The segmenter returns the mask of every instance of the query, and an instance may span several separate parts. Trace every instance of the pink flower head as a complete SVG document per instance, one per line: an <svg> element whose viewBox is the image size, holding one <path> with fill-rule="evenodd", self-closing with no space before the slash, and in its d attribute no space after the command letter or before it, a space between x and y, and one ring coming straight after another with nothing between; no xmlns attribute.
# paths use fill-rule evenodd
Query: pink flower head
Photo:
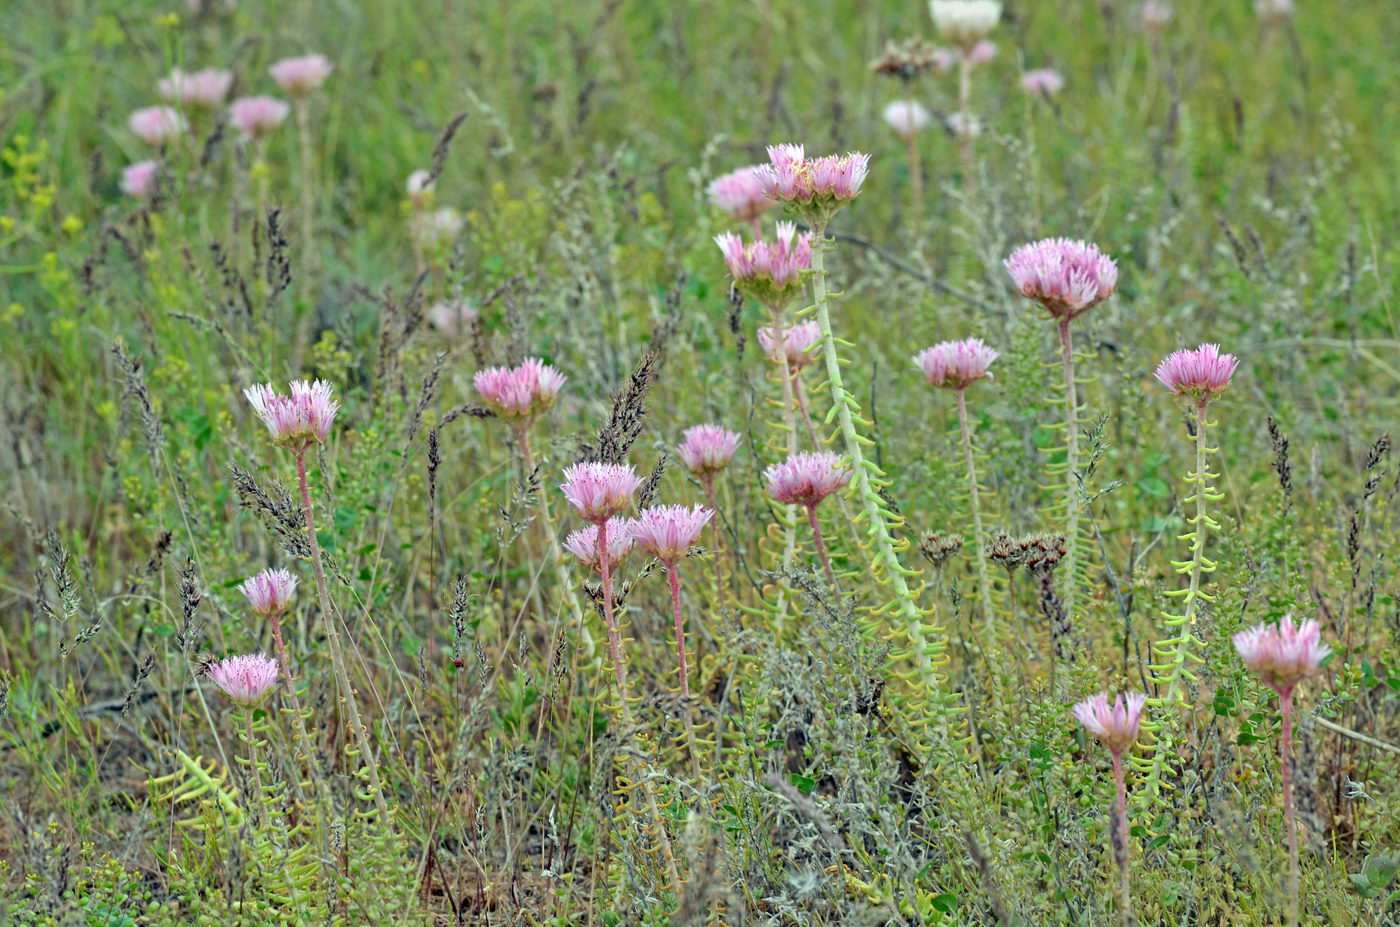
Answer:
<svg viewBox="0 0 1400 927"><path fill-rule="evenodd" d="M417 210L428 206L434 183L430 170L420 169L409 174L406 183L406 188L410 201Z"/></svg>
<svg viewBox="0 0 1400 927"><path fill-rule="evenodd" d="M479 371L474 378L474 385L485 403L500 417L507 420L530 421L552 408L558 393L566 381L565 377L552 367L537 358L528 358L518 367L494 367Z"/></svg>
<svg viewBox="0 0 1400 927"><path fill-rule="evenodd" d="M765 195L786 205L795 212L815 223L825 223L841 207L858 195L868 174L869 155L854 153L807 158L803 146L792 143L768 147L770 163L760 167Z"/></svg>
<svg viewBox="0 0 1400 927"><path fill-rule="evenodd" d="M426 317L429 323L443 334L452 338L458 337L473 327L479 318L479 313L469 300L438 302L426 311Z"/></svg>
<svg viewBox="0 0 1400 927"><path fill-rule="evenodd" d="M642 512L633 526L633 536L638 547L646 553L659 559L668 564L673 564L685 556L715 512L699 504L691 508L678 505L661 505L650 507Z"/></svg>
<svg viewBox="0 0 1400 927"><path fill-rule="evenodd" d="M675 450L689 471L703 478L708 478L726 469L740 445L740 435L716 424L699 424L686 429L683 435L683 440Z"/></svg>
<svg viewBox="0 0 1400 927"><path fill-rule="evenodd" d="M563 545L577 558L582 566L594 572L601 572L598 544L598 525L587 526L568 535ZM635 519L613 519L608 526L608 546L610 568L620 564L632 550L634 542Z"/></svg>
<svg viewBox="0 0 1400 927"><path fill-rule="evenodd" d="M804 321L785 328L761 327L756 333L762 348L775 363L786 364L790 370L800 370L814 362L817 355L811 350L821 339L820 325L814 321Z"/></svg>
<svg viewBox="0 0 1400 927"><path fill-rule="evenodd" d="M1119 693L1111 706L1106 693L1092 696L1076 704L1070 712L1103 746L1116 756L1121 756L1137 739L1141 718L1147 697L1138 691L1125 695Z"/></svg>
<svg viewBox="0 0 1400 927"><path fill-rule="evenodd" d="M747 243L735 233L726 233L716 236L715 240L723 253L727 267L740 291L774 310L780 310L800 292L802 272L811 268L813 238L809 232L797 237L794 223L778 222L776 239L770 242L762 239Z"/></svg>
<svg viewBox="0 0 1400 927"><path fill-rule="evenodd" d="M210 665L205 671L208 676L235 704L246 709L256 708L266 697L278 679L279 668L277 661L262 654L251 654L230 657Z"/></svg>
<svg viewBox="0 0 1400 927"><path fill-rule="evenodd" d="M312 383L303 380L290 382L290 396L279 395L270 385L261 384L245 389L244 393L270 431L276 444L297 452L303 452L313 444L324 443L339 406L331 397L332 386L321 379Z"/></svg>
<svg viewBox="0 0 1400 927"><path fill-rule="evenodd" d="M736 170L717 178L710 183L707 190L711 202L728 215L731 220L741 222L753 222L775 204L765 196L760 166L750 166Z"/></svg>
<svg viewBox="0 0 1400 927"><path fill-rule="evenodd" d="M129 116L128 127L141 140L153 146L162 146L179 137L188 129L188 123L183 115L176 109L166 106L152 106L136 110Z"/></svg>
<svg viewBox="0 0 1400 927"><path fill-rule="evenodd" d="M1062 238L1050 238L1022 246L1014 251L1003 263L1023 295L1040 303L1055 317L1065 321L1072 320L1112 295L1116 287L1118 270L1114 260L1101 253L1096 245Z"/></svg>
<svg viewBox="0 0 1400 927"><path fill-rule="evenodd" d="M191 73L185 73L175 68L169 76L158 81L157 88L160 97L168 102L187 107L213 108L219 105L227 96L233 81L232 73L226 70L210 68Z"/></svg>
<svg viewBox="0 0 1400 927"><path fill-rule="evenodd" d="M1174 351L1160 363L1155 372L1156 378L1174 394L1194 399L1200 402L1209 402L1226 388L1239 362L1233 355L1221 353L1217 344L1202 344L1196 349Z"/></svg>
<svg viewBox="0 0 1400 927"><path fill-rule="evenodd" d="M1145 0L1139 10L1139 21L1144 31L1154 34L1160 33L1171 21L1173 14L1173 9L1170 4L1161 0Z"/></svg>
<svg viewBox="0 0 1400 927"><path fill-rule="evenodd" d="M1328 646L1320 642L1320 628L1316 621L1309 619L1295 626L1290 616L1284 616L1277 625L1259 625L1233 635L1234 644L1249 669L1283 697L1290 694L1296 685L1319 671L1322 660L1331 652Z"/></svg>
<svg viewBox="0 0 1400 927"><path fill-rule="evenodd" d="M1062 90L1065 84L1063 76L1056 70L1049 68L1029 70L1022 75L1021 84L1024 91L1034 96L1054 96Z"/></svg>
<svg viewBox="0 0 1400 927"><path fill-rule="evenodd" d="M957 56L954 51L942 47L934 48L930 55L933 74L945 74L952 70L957 62Z"/></svg>
<svg viewBox="0 0 1400 927"><path fill-rule="evenodd" d="M333 69L333 65L323 55L314 54L280 60L269 68L269 73L283 91L295 97L303 97L322 85Z"/></svg>
<svg viewBox="0 0 1400 927"><path fill-rule="evenodd" d="M930 0L930 12L940 36L966 49L970 48L990 34L996 27L1001 17L1002 7L1000 0Z"/></svg>
<svg viewBox="0 0 1400 927"><path fill-rule="evenodd" d="M779 502L815 506L828 496L846 486L851 478L851 472L837 455L829 452L808 453L802 452L791 455L785 462L767 468L764 475L770 495Z"/></svg>
<svg viewBox="0 0 1400 927"><path fill-rule="evenodd" d="M234 125L243 133L254 138L264 137L283 124L290 110L290 106L284 101L268 96L240 97L230 106L230 117Z"/></svg>
<svg viewBox="0 0 1400 927"><path fill-rule="evenodd" d="M129 165L123 170L120 185L122 192L134 197L144 199L150 198L155 195L160 167L160 162L156 160L146 160Z"/></svg>
<svg viewBox="0 0 1400 927"><path fill-rule="evenodd" d="M633 495L642 482L632 466L594 462L586 462L567 467L564 471L565 482L560 487L569 503L582 518L595 524L606 521L619 514L629 506Z"/></svg>
<svg viewBox="0 0 1400 927"><path fill-rule="evenodd" d="M996 58L998 51L997 45L989 40L983 39L972 46L966 53L967 60L972 67L979 67L989 63Z"/></svg>
<svg viewBox="0 0 1400 927"><path fill-rule="evenodd" d="M931 385L951 389L963 389L980 379L991 376L988 367L999 356L998 352L976 337L962 340L942 342L926 349L913 358L915 364L920 368Z"/></svg>
<svg viewBox="0 0 1400 927"><path fill-rule="evenodd" d="M283 569L267 569L244 581L238 588L247 598L254 613L264 617L283 614L289 606L298 583L297 579L290 571Z"/></svg>
<svg viewBox="0 0 1400 927"><path fill-rule="evenodd" d="M957 111L946 115L944 120L949 132L957 139L975 139L981 135L982 129L982 123L977 117L969 113Z"/></svg>
<svg viewBox="0 0 1400 927"><path fill-rule="evenodd" d="M928 112L917 100L893 101L884 108L882 116L887 125L903 138L908 139L925 129L932 120Z"/></svg>

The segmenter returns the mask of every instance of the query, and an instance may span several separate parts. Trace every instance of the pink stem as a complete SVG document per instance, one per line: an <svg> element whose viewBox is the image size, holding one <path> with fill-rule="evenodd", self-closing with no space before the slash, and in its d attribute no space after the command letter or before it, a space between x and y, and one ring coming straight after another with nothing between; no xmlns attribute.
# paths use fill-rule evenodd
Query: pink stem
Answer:
<svg viewBox="0 0 1400 927"><path fill-rule="evenodd" d="M822 446L807 404L798 369L794 367L789 369L796 403L803 417L809 437L813 445L813 451L819 451Z"/></svg>
<svg viewBox="0 0 1400 927"><path fill-rule="evenodd" d="M1116 793L1114 813L1114 854L1119 870L1119 923L1125 927L1132 923L1131 904L1129 888L1129 865L1128 832L1126 809L1126 794L1122 754L1116 751L1112 756Z"/></svg>
<svg viewBox="0 0 1400 927"><path fill-rule="evenodd" d="M839 587L830 562L827 550L820 527L815 505L806 506L809 521L813 534L815 547L827 578L833 592L840 596Z"/></svg>
<svg viewBox="0 0 1400 927"><path fill-rule="evenodd" d="M681 695L685 700L689 701L688 669L683 617L681 610L679 574L676 563L666 563L672 601L675 639L676 643Z"/></svg>
<svg viewBox="0 0 1400 927"><path fill-rule="evenodd" d="M1300 889L1300 877L1299 848L1296 825L1291 764L1292 714L1292 689L1280 691L1282 720L1282 736L1280 742L1280 770L1289 858L1287 912L1287 923L1292 927L1296 927L1299 921Z"/></svg>

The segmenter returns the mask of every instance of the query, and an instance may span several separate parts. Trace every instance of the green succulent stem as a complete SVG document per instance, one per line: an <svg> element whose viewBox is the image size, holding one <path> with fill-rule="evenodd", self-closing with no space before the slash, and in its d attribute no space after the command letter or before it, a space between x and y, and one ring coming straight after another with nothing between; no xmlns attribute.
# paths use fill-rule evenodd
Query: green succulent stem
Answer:
<svg viewBox="0 0 1400 927"><path fill-rule="evenodd" d="M1066 490L1065 503L1066 509L1065 538L1066 552L1059 572L1066 578L1062 593L1066 613L1073 621L1078 590L1078 564L1080 497L1078 481L1078 402L1072 334L1069 319L1063 319L1058 323L1065 404Z"/></svg>

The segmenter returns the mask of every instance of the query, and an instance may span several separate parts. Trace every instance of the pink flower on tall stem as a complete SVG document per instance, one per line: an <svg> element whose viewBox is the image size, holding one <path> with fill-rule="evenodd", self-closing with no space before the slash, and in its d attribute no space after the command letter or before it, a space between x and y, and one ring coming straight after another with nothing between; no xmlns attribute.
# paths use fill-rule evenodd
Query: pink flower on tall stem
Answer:
<svg viewBox="0 0 1400 927"><path fill-rule="evenodd" d="M290 396L279 395L270 384L259 384L244 390L245 395L272 435L274 443L300 454L312 445L325 442L340 405L331 398L332 386L321 379L311 382L301 380L290 382Z"/></svg>
<svg viewBox="0 0 1400 927"><path fill-rule="evenodd" d="M776 238L772 242L760 239L747 243L735 233L724 233L715 237L737 288L746 295L762 303L775 313L782 311L802 289L802 273L812 266L812 236L807 232L798 237L794 223L778 222Z"/></svg>
<svg viewBox="0 0 1400 927"><path fill-rule="evenodd" d="M1279 751L1280 771L1289 859L1288 882L1288 924L1298 925L1300 897L1299 851L1291 765L1291 747L1293 716L1293 693L1297 685L1320 672L1322 662L1331 651L1320 639L1320 626L1310 619L1295 625L1290 616L1284 616L1277 625L1259 625L1236 634L1232 640L1248 669L1279 694L1282 723Z"/></svg>
<svg viewBox="0 0 1400 927"><path fill-rule="evenodd" d="M1159 35L1169 24L1173 15L1173 9L1170 4L1161 0L1144 0L1139 9L1139 22L1144 31L1153 35Z"/></svg>
<svg viewBox="0 0 1400 927"><path fill-rule="evenodd" d="M290 111L290 106L284 101L268 96L241 97L234 101L230 108L230 119L241 132L255 139L263 138L282 125Z"/></svg>
<svg viewBox="0 0 1400 927"><path fill-rule="evenodd" d="M280 616L288 610L299 581L290 571L283 569L267 569L242 582L238 588L245 595L254 613L262 617Z"/></svg>
<svg viewBox="0 0 1400 927"><path fill-rule="evenodd" d="M1155 372L1156 378L1174 394L1194 400L1199 406L1214 400L1227 386L1239 363L1235 356L1221 353L1218 344L1203 344L1194 349L1174 351L1160 363Z"/></svg>
<svg viewBox="0 0 1400 927"><path fill-rule="evenodd" d="M924 130L930 123L931 117L927 109L915 100L901 100L889 103L882 112L883 121L903 139L907 140Z"/></svg>
<svg viewBox="0 0 1400 927"><path fill-rule="evenodd" d="M583 462L564 469L565 482L560 487L568 502L583 519L600 526L627 509L631 504L633 495L642 482L632 466L597 462Z"/></svg>
<svg viewBox="0 0 1400 927"><path fill-rule="evenodd" d="M189 128L188 122L178 110L168 106L152 106L139 109L131 113L128 119L128 126L135 135L147 144L157 147L161 147L182 136Z"/></svg>
<svg viewBox="0 0 1400 927"><path fill-rule="evenodd" d="M269 73L284 92L294 97L303 97L322 85L334 68L325 56L317 54L282 59L269 67Z"/></svg>
<svg viewBox="0 0 1400 927"><path fill-rule="evenodd" d="M147 160L132 164L123 169L120 188L125 194L141 199L148 199L155 195L161 166L159 160Z"/></svg>
<svg viewBox="0 0 1400 927"><path fill-rule="evenodd" d="M1146 700L1144 693L1132 692L1125 697L1120 693L1111 705L1106 694L1098 694L1076 704L1071 711L1074 716L1111 754L1115 784L1115 804L1112 812L1114 856L1119 866L1119 883L1117 888L1120 923L1132 923L1129 887L1129 856L1123 757L1136 741Z"/></svg>
<svg viewBox="0 0 1400 927"><path fill-rule="evenodd" d="M829 452L803 453L792 454L785 462L767 467L764 474L770 495L778 502L800 505L805 508L813 534L814 544L828 581L835 592L839 590L815 510L822 500L848 485L852 475L850 470L837 455Z"/></svg>
<svg viewBox="0 0 1400 927"><path fill-rule="evenodd" d="M718 425L706 423L687 428L683 435L683 439L676 449L677 454L688 469L702 481L713 480L714 476L728 467L739 446L740 436L736 433Z"/></svg>
<svg viewBox="0 0 1400 927"><path fill-rule="evenodd" d="M764 193L761 170L757 165L738 169L714 179L707 188L709 200L732 220L749 224L756 239L762 234L758 219L775 204Z"/></svg>
<svg viewBox="0 0 1400 927"><path fill-rule="evenodd" d="M1022 75L1021 84L1023 90L1029 94L1048 98L1056 95L1064 88L1065 79L1059 72L1051 68L1041 68L1028 71Z"/></svg>
<svg viewBox="0 0 1400 927"><path fill-rule="evenodd" d="M930 0L930 14L941 37L967 50L991 34L998 24L1002 13L1002 4L997 0Z"/></svg>
<svg viewBox="0 0 1400 927"><path fill-rule="evenodd" d="M807 219L815 229L824 229L833 214L857 196L868 174L869 155L857 152L808 158L802 145L784 144L768 147L770 164L761 166L763 189L766 196L785 205L796 214Z"/></svg>
<svg viewBox="0 0 1400 927"><path fill-rule="evenodd" d="M989 369L991 363L999 356L997 351L978 338L969 338L958 341L943 342L925 349L913 358L914 362L923 372L927 382L937 387L956 390L962 390L980 379L991 376Z"/></svg>
<svg viewBox="0 0 1400 927"><path fill-rule="evenodd" d="M821 340L820 325L815 321L804 321L787 327L773 326L758 328L757 335L760 345L774 363L784 365L791 371L801 370L815 361L818 355L811 349Z"/></svg>
<svg viewBox="0 0 1400 927"><path fill-rule="evenodd" d="M987 64L994 60L998 52L997 45L993 42L985 39L978 42L966 52L966 57L970 66L977 67Z"/></svg>
<svg viewBox="0 0 1400 927"><path fill-rule="evenodd" d="M169 76L158 81L157 88L160 97L168 102L187 107L214 108L224 101L232 85L234 75L228 70L209 68L187 74L179 69L174 69Z"/></svg>
<svg viewBox="0 0 1400 927"><path fill-rule="evenodd" d="M517 367L494 367L477 372L474 377L474 384L486 405L500 417L507 420L528 423L552 408L559 392L567 378L538 358L528 358Z"/></svg>
<svg viewBox="0 0 1400 927"><path fill-rule="evenodd" d="M594 572L601 572L601 560L598 542L598 525L588 525L569 534L564 541L564 546L578 561L584 567ZM635 519L615 519L610 524L608 544L608 555L610 563L615 567L625 559L634 546L634 533Z"/></svg>
<svg viewBox="0 0 1400 927"><path fill-rule="evenodd" d="M257 708L265 699L278 679L279 669L277 661L262 654L251 654L230 657L212 664L204 672L236 705L245 709Z"/></svg>

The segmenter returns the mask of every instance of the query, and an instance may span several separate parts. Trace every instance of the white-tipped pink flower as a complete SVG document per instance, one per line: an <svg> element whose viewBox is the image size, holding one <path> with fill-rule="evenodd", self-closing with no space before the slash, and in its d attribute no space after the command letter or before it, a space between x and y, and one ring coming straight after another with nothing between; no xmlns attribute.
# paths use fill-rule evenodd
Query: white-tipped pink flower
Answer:
<svg viewBox="0 0 1400 927"><path fill-rule="evenodd" d="M188 123L183 115L177 110L168 106L152 106L136 110L129 116L128 127L140 139L150 145L159 147L167 144L184 134L188 129Z"/></svg>
<svg viewBox="0 0 1400 927"><path fill-rule="evenodd" d="M785 205L811 221L824 224L841 207L858 195L868 174L869 155L857 152L808 158L802 145L786 144L768 147L770 163L760 167L765 195Z"/></svg>
<svg viewBox="0 0 1400 927"><path fill-rule="evenodd" d="M912 359L923 372L927 382L938 387L957 390L963 389L980 379L991 376L989 369L991 363L999 356L998 352L976 337L962 340L943 342L925 349Z"/></svg>
<svg viewBox="0 0 1400 927"><path fill-rule="evenodd" d="M707 188L708 195L712 203L727 214L732 221L753 223L775 204L765 195L761 170L759 166L749 166L731 172L714 179Z"/></svg>
<svg viewBox="0 0 1400 927"><path fill-rule="evenodd" d="M899 135L906 140L924 130L929 124L931 120L930 114L919 102L911 100L890 102L883 110L882 116L886 124Z"/></svg>
<svg viewBox="0 0 1400 927"><path fill-rule="evenodd" d="M1028 71L1022 75L1021 84L1024 91L1035 96L1052 97L1064 89L1065 78L1057 71L1051 68L1042 68Z"/></svg>
<svg viewBox="0 0 1400 927"><path fill-rule="evenodd" d="M936 28L941 37L966 49L970 48L993 32L1001 18L1002 4L997 0L930 0L929 9Z"/></svg>
<svg viewBox="0 0 1400 927"><path fill-rule="evenodd" d="M690 547L700 535L714 513L711 509L698 505L691 508L678 505L658 505L644 510L635 521L632 527L632 534L636 544L642 551L669 564L674 564L686 555Z"/></svg>
<svg viewBox="0 0 1400 927"><path fill-rule="evenodd" d="M268 96L242 97L234 101L230 108L230 118L235 127L248 136L255 138L264 137L282 125L290 111L290 106L284 101Z"/></svg>
<svg viewBox="0 0 1400 927"><path fill-rule="evenodd" d="M1114 260L1100 252L1096 245L1062 238L1050 238L1022 246L1014 251L1003 263L1022 295L1042 304L1054 317L1063 321L1072 320L1112 295L1116 287L1118 270Z"/></svg>
<svg viewBox="0 0 1400 927"><path fill-rule="evenodd" d="M1203 344L1194 349L1174 351L1161 362L1155 372L1156 378L1174 394L1193 399L1199 402L1209 402L1226 388L1239 363L1237 358L1229 354L1222 354L1217 344Z"/></svg>
<svg viewBox="0 0 1400 927"><path fill-rule="evenodd" d="M812 507L847 485L851 478L851 472L837 455L829 452L808 453L801 452L791 455L785 462L767 467L764 475L770 494L776 501Z"/></svg>
<svg viewBox="0 0 1400 927"><path fill-rule="evenodd" d="M971 67L978 67L988 64L995 59L998 53L998 47L993 41L983 39L971 47L966 53L966 57Z"/></svg>
<svg viewBox="0 0 1400 927"><path fill-rule="evenodd" d="M333 69L333 65L323 55L313 54L280 60L269 68L269 73L283 91L294 97L303 97L322 85Z"/></svg>
<svg viewBox="0 0 1400 927"><path fill-rule="evenodd" d="M279 670L278 662L262 654L251 654L230 657L212 664L205 671L207 676L236 704L246 709L255 708L263 702L277 681Z"/></svg>
<svg viewBox="0 0 1400 927"><path fill-rule="evenodd" d="M479 371L474 378L475 387L488 407L504 420L530 421L553 407L558 393L567 379L555 369L536 358L528 358L517 367L495 367Z"/></svg>
<svg viewBox="0 0 1400 927"><path fill-rule="evenodd" d="M157 88L160 97L168 102L187 107L214 108L223 102L227 96L233 81L233 74L227 70L208 68L188 74L175 68L169 76L158 81Z"/></svg>
<svg viewBox="0 0 1400 927"><path fill-rule="evenodd" d="M1158 34L1168 26L1173 16L1173 9L1170 4L1161 0L1147 0L1139 7L1139 22L1144 31L1153 34Z"/></svg>
<svg viewBox="0 0 1400 927"><path fill-rule="evenodd" d="M1120 756L1134 744L1138 736L1141 718L1147 697L1139 692L1131 692L1124 696L1121 692L1110 706L1107 694L1094 695L1076 704L1072 709L1072 713L1088 732L1116 757Z"/></svg>
<svg viewBox="0 0 1400 927"><path fill-rule="evenodd" d="M142 199L147 199L155 195L160 169L160 162L156 160L147 160L132 164L123 169L120 188L125 194Z"/></svg>
<svg viewBox="0 0 1400 927"><path fill-rule="evenodd" d="M560 487L569 503L582 518L595 524L607 521L630 507L633 495L642 482L632 466L594 462L586 462L567 467L564 471L565 482Z"/></svg>
<svg viewBox="0 0 1400 927"><path fill-rule="evenodd" d="M740 436L734 432L715 424L694 425L684 431L682 442L676 448L677 455L692 473L702 478L710 478L727 468L739 446Z"/></svg>
<svg viewBox="0 0 1400 927"><path fill-rule="evenodd" d="M776 238L772 241L758 240L746 243L735 233L725 233L714 237L736 285L743 293L775 310L781 309L801 291L802 272L810 269L812 258L812 236L808 232L798 237L794 223L778 222Z"/></svg>
<svg viewBox="0 0 1400 927"><path fill-rule="evenodd" d="M814 362L817 356L812 349L821 339L820 325L815 321L804 321L785 328L762 327L758 329L757 334L760 345L772 361L781 364L785 363L790 370L800 370Z"/></svg>
<svg viewBox="0 0 1400 927"><path fill-rule="evenodd" d="M1320 628L1316 621L1309 619L1295 625L1290 616L1284 616L1277 625L1259 625L1235 634L1233 640L1236 648L1248 668L1266 684L1283 696L1288 696L1299 683L1319 672L1323 659L1331 652L1328 646L1320 642Z"/></svg>
<svg viewBox="0 0 1400 927"><path fill-rule="evenodd" d="M288 608L298 583L297 579L290 571L283 569L267 569L244 581L238 588L247 598L254 613L264 617L283 614Z"/></svg>
<svg viewBox="0 0 1400 927"><path fill-rule="evenodd" d="M449 338L456 338L468 331L474 326L479 318L479 313L469 300L461 299L454 301L447 301L436 303L426 311L426 318L433 327Z"/></svg>
<svg viewBox="0 0 1400 927"><path fill-rule="evenodd" d="M602 572L598 547L598 526L594 524L570 533L564 541L565 548L576 557L582 566L594 572ZM623 518L610 521L608 527L609 565L615 569L633 549L636 520Z"/></svg>
<svg viewBox="0 0 1400 927"><path fill-rule="evenodd" d="M332 387L323 380L310 381L291 381L289 397L279 394L269 384L259 384L244 390L245 395L273 436L274 443L299 453L304 451L313 444L324 443L339 407L338 403L331 398Z"/></svg>

